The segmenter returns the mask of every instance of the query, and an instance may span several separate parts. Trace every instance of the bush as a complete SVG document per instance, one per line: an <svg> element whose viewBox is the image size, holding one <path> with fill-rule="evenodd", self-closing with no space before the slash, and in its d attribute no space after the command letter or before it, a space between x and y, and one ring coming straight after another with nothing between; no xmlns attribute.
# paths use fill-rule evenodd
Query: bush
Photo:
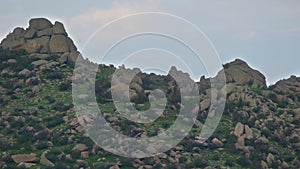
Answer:
<svg viewBox="0 0 300 169"><path fill-rule="evenodd" d="M63 123L64 123L63 116L62 114L57 114L46 118L45 119L48 123L47 127L51 128Z"/></svg>
<svg viewBox="0 0 300 169"><path fill-rule="evenodd" d="M244 167L246 167L250 165L251 163L251 162L247 157L243 156L241 156L238 160L238 164Z"/></svg>
<svg viewBox="0 0 300 169"><path fill-rule="evenodd" d="M2 151L10 149L10 145L11 147L9 140L8 140L4 138L0 138L0 150Z"/></svg>
<svg viewBox="0 0 300 169"><path fill-rule="evenodd" d="M254 92L260 95L262 95L262 90L263 89L259 88L250 87L249 90Z"/></svg>
<svg viewBox="0 0 300 169"><path fill-rule="evenodd" d="M53 97L49 96L45 96L45 99L49 102L47 103L51 103L50 104L55 102L55 99Z"/></svg>
<svg viewBox="0 0 300 169"><path fill-rule="evenodd" d="M61 112L69 110L72 106L70 105L66 105L61 102L57 102L53 104L52 104L51 108L57 111L61 111Z"/></svg>
<svg viewBox="0 0 300 169"><path fill-rule="evenodd" d="M71 86L72 88L71 83L72 82L67 81L69 82L62 82L58 87L60 91L67 91L71 90Z"/></svg>
<svg viewBox="0 0 300 169"><path fill-rule="evenodd" d="M204 168L208 166L208 161L205 159L199 158L201 159L195 159L194 162L193 161L195 167L200 168Z"/></svg>
<svg viewBox="0 0 300 169"><path fill-rule="evenodd" d="M40 142L39 142L36 144L35 145L36 148L39 149L43 149L48 148L48 141L42 141Z"/></svg>
<svg viewBox="0 0 300 169"><path fill-rule="evenodd" d="M49 79L56 80L56 79L60 79L64 78L64 76L63 72L55 71L46 71L48 72L44 72L46 73L46 77Z"/></svg>
<svg viewBox="0 0 300 169"><path fill-rule="evenodd" d="M54 163L58 161L58 157L61 153L61 151L57 149L50 149L52 150L48 151L49 152L45 155L47 159Z"/></svg>
<svg viewBox="0 0 300 169"><path fill-rule="evenodd" d="M277 103L278 102L276 94L272 93L269 93L268 96L268 98L272 100L273 102Z"/></svg>

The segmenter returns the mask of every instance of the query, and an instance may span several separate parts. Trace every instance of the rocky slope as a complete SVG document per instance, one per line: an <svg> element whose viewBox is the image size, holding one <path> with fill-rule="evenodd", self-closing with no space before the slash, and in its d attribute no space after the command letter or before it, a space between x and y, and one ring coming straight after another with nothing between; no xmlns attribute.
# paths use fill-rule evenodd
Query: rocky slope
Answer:
<svg viewBox="0 0 300 169"><path fill-rule="evenodd" d="M227 97L226 106L220 124L212 136L205 143L201 143L199 135L210 106L210 90L209 79L201 78L199 85L201 96L200 108L197 119L193 128L189 134L180 144L168 151L153 157L138 159L130 159L117 156L107 152L93 143L90 138L86 136L76 117L72 103L71 84L74 58L70 54L77 51L64 29L63 25L57 22L53 25L47 19L32 19L28 29L17 28L1 42L0 61L0 168L109 168L113 169L122 168L138 168L142 169L161 168L290 168L300 168L300 92L299 78L293 76L286 80L282 80L270 87L266 86L265 77L241 60L236 60L224 66L227 82ZM149 108L148 96L150 90L159 88L166 93L168 101L162 116L152 123L143 124L133 123L120 115L111 101L110 81L113 73L118 69L125 69L124 67L118 68L112 66L100 65L95 87L98 105L107 121L114 129L132 137L141 137L154 136L170 127L176 118L180 107L180 91L172 76L162 76L151 74L139 73L131 83L130 88L131 101L135 103L136 108L142 110ZM58 35L68 40L53 49L52 39ZM45 44L39 41L42 37L47 39ZM36 49L27 46L35 43ZM172 71L178 71L174 67Z"/></svg>

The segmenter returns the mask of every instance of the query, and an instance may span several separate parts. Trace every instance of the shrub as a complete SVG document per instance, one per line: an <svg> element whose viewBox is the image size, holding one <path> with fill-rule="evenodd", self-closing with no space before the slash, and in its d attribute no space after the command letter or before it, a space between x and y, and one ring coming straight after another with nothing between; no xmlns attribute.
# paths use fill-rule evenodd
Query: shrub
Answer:
<svg viewBox="0 0 300 169"><path fill-rule="evenodd" d="M62 82L58 87L60 91L67 91L71 90L71 82L69 81L65 82Z"/></svg>
<svg viewBox="0 0 300 169"><path fill-rule="evenodd" d="M195 159L193 162L194 166L198 168L204 168L208 166L208 161L206 159L200 158L199 159Z"/></svg>
<svg viewBox="0 0 300 169"><path fill-rule="evenodd" d="M58 79L62 79L64 76L63 72L55 71L50 71L46 72L46 77L49 79L55 80Z"/></svg>
<svg viewBox="0 0 300 169"><path fill-rule="evenodd" d="M61 151L57 149L50 149L52 150L48 151L49 152L45 155L47 159L54 163L58 161L58 157L61 153Z"/></svg>
<svg viewBox="0 0 300 169"><path fill-rule="evenodd" d="M0 138L0 149L1 151L8 150L10 147L11 146L9 140L8 140L4 138Z"/></svg>
<svg viewBox="0 0 300 169"><path fill-rule="evenodd" d="M73 105L66 105L61 102L57 102L53 104L52 104L51 108L58 111L62 111L61 112L69 110L72 106Z"/></svg>
<svg viewBox="0 0 300 169"><path fill-rule="evenodd" d="M250 165L251 163L249 159L243 155L244 156L239 157L238 161L237 161L239 165L244 166L242 167L246 167Z"/></svg>
<svg viewBox="0 0 300 169"><path fill-rule="evenodd" d="M263 89L259 88L250 87L249 90L254 92L260 95L262 95L262 90Z"/></svg>

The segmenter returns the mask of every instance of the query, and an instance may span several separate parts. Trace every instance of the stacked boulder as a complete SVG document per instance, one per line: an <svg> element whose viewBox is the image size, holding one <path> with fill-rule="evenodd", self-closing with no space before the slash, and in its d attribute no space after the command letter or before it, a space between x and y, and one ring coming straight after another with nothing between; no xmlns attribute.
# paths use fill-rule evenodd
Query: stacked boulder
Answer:
<svg viewBox="0 0 300 169"><path fill-rule="evenodd" d="M18 50L23 49L27 51L28 53L33 54L33 53L40 54L56 55L60 56L60 63L69 62L75 62L77 58L80 54L77 49L72 40L68 36L63 24L57 21L53 24L48 20L44 18L34 18L29 21L29 27L25 29L18 27L14 29L12 33L8 34L6 38L1 42L0 46L2 49L13 50Z"/></svg>

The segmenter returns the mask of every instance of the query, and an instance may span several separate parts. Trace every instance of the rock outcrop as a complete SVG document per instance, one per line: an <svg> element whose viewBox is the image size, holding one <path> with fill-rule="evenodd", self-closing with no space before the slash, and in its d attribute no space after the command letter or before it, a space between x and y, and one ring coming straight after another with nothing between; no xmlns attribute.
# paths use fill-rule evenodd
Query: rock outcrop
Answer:
<svg viewBox="0 0 300 169"><path fill-rule="evenodd" d="M8 34L6 38L2 41L0 45L3 49L14 50L24 49L31 54L35 53L38 54L57 55L63 57L59 60L61 63L68 62L75 62L78 56L81 57L81 56L77 49L72 40L68 35L65 29L63 24L57 21L53 24L48 20L44 18L34 18L29 21L29 27L25 29L18 27L14 29L12 33Z"/></svg>
<svg viewBox="0 0 300 169"><path fill-rule="evenodd" d="M239 59L236 59L236 60L232 62L225 65L224 64L224 69L226 76L227 83L234 83L242 85L249 85L249 86L265 88L267 87L266 83L266 79L264 75L258 71L253 69L245 62Z"/></svg>
<svg viewBox="0 0 300 169"><path fill-rule="evenodd" d="M296 93L300 93L300 77L292 76L290 78L278 81L273 87L274 87L274 91L279 92L288 93L288 94L292 93L294 94Z"/></svg>

